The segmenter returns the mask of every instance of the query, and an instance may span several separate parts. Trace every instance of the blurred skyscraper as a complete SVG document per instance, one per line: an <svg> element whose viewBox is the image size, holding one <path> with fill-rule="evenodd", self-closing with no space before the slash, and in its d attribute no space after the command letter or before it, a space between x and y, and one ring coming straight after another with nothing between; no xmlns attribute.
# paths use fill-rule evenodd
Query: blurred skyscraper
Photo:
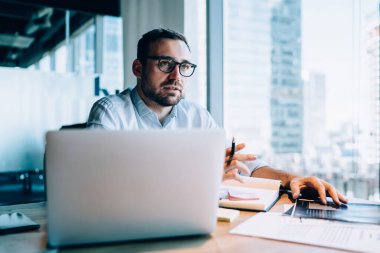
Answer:
<svg viewBox="0 0 380 253"><path fill-rule="evenodd" d="M271 29L272 48L271 57L272 68L271 83L271 117L272 135L271 144L274 153L301 153L303 142L303 86L301 76L301 4L300 0L282 0L275 2L272 10Z"/></svg>
<svg viewBox="0 0 380 253"><path fill-rule="evenodd" d="M372 12L367 15L366 30L366 46L368 67L369 73L368 73L370 85L370 113L370 138L368 150L368 161L370 166L376 169L378 168L380 152L379 140L380 116L380 96L379 98L380 90L380 76L379 53L380 39L379 26L380 4L378 10Z"/></svg>
<svg viewBox="0 0 380 253"><path fill-rule="evenodd" d="M326 82L324 73L312 72L307 72L303 80L304 88L304 123L304 151L308 152L307 151L308 147L313 148L320 146L326 145L327 140L326 131Z"/></svg>
<svg viewBox="0 0 380 253"><path fill-rule="evenodd" d="M276 1L258 0L246 0L238 1L226 0L225 10L227 18L225 22L225 67L226 71L225 80L225 126L227 131L247 143L258 153L301 153L303 144L303 117L301 67L301 5L299 0L280 0Z"/></svg>

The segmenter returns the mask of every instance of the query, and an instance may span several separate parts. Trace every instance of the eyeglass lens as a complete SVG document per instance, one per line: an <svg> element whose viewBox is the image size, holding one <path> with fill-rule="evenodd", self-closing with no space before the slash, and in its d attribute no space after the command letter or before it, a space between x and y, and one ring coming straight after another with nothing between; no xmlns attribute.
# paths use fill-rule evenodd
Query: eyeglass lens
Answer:
<svg viewBox="0 0 380 253"><path fill-rule="evenodd" d="M160 59L158 65L159 69L164 72L169 73L173 71L177 64L179 65L179 70L180 74L186 77L188 77L192 75L195 69L195 67L193 64L185 62L179 63L173 60L167 59Z"/></svg>

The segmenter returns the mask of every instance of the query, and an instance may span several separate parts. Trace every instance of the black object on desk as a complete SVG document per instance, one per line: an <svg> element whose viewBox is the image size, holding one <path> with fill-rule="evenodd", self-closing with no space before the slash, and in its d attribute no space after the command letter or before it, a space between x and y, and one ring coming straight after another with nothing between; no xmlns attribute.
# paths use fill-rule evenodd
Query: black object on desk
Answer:
<svg viewBox="0 0 380 253"><path fill-rule="evenodd" d="M336 205L333 201L328 199L327 205L322 205L319 201L298 199L294 207L295 209L292 215L295 217L305 218L324 219L341 221L373 224L380 225L380 204L374 203L351 203Z"/></svg>
<svg viewBox="0 0 380 253"><path fill-rule="evenodd" d="M23 214L18 212L12 212L14 213L9 213L1 214L0 217L0 235L5 234L20 232L38 229L41 226Z"/></svg>

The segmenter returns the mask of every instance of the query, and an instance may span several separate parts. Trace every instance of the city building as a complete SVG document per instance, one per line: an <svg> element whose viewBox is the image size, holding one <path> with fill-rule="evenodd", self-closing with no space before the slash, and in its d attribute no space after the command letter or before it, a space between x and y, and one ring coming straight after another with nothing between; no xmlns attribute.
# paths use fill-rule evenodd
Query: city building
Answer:
<svg viewBox="0 0 380 253"><path fill-rule="evenodd" d="M272 66L271 71L270 105L271 109L271 126L272 130L271 139L271 145L274 153L302 153L303 139L303 86L301 76L301 1L297 0L285 0L281 1L276 1L272 8L271 27L271 38L272 42L271 61Z"/></svg>

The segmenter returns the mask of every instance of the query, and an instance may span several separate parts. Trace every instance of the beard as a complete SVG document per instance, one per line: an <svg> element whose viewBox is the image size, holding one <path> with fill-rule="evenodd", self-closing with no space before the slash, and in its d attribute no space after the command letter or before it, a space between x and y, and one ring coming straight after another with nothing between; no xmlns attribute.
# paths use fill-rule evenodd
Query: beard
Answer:
<svg viewBox="0 0 380 253"><path fill-rule="evenodd" d="M143 78L141 81L141 86L143 94L149 99L162 106L173 106L179 103L180 100L184 98L183 87L181 83L175 80L170 80L167 82L161 83L159 88L158 90L153 87L147 79Z"/></svg>

